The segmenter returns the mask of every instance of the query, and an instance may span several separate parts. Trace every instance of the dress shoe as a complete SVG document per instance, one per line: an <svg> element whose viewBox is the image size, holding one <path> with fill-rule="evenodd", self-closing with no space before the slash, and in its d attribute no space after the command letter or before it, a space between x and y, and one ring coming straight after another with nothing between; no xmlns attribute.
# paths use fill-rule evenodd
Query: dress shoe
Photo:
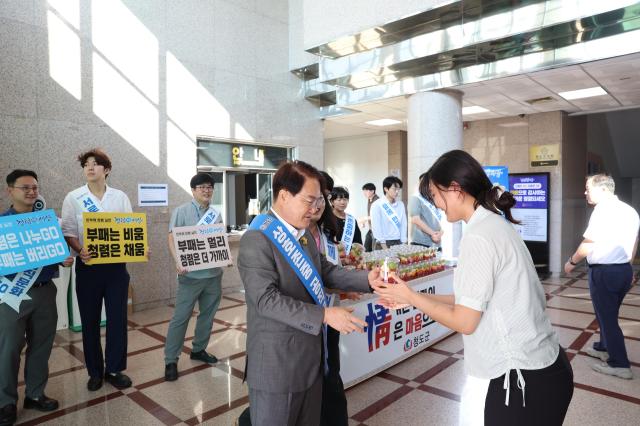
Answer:
<svg viewBox="0 0 640 426"><path fill-rule="evenodd" d="M177 363L173 362L175 363L170 363L165 366L165 373L164 375L165 381L174 381L178 379L178 374Z"/></svg>
<svg viewBox="0 0 640 426"><path fill-rule="evenodd" d="M23 408L28 409L34 409L45 412L53 411L59 408L59 404L57 400L50 398L43 394L42 396L36 399L25 397Z"/></svg>
<svg viewBox="0 0 640 426"><path fill-rule="evenodd" d="M131 387L132 383L131 379L127 376L119 372L117 373L109 373L105 374L105 380L118 389L123 389Z"/></svg>
<svg viewBox="0 0 640 426"><path fill-rule="evenodd" d="M608 361L609 357L608 352L604 351L599 351L593 348L587 348L585 351L586 354L592 357L597 358L604 362Z"/></svg>
<svg viewBox="0 0 640 426"><path fill-rule="evenodd" d="M1 408L0 409L0 426L12 426L16 422L17 414L16 404L8 404Z"/></svg>
<svg viewBox="0 0 640 426"><path fill-rule="evenodd" d="M101 377L90 377L90 378L87 384L87 389L90 391L95 391L99 390L102 386L103 385L103 381Z"/></svg>
<svg viewBox="0 0 640 426"><path fill-rule="evenodd" d="M217 363L218 362L218 358L213 355L208 353L204 350L197 352L191 352L190 357L190 359L195 360L201 361L206 363L213 364Z"/></svg>
<svg viewBox="0 0 640 426"><path fill-rule="evenodd" d="M633 374L631 368L618 368L609 366L607 363L603 363L599 364L594 364L590 367L594 370L600 373L609 375L617 377L624 379L628 379L628 380L633 378Z"/></svg>

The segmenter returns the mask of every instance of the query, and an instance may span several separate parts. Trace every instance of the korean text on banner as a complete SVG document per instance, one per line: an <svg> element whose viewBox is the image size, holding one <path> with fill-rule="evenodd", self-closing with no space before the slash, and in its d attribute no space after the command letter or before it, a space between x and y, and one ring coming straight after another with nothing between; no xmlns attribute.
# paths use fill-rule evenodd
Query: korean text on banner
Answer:
<svg viewBox="0 0 640 426"><path fill-rule="evenodd" d="M58 220L53 210L41 211L0 217L0 276L3 276L61 262L69 256L68 248L63 236Z"/></svg>
<svg viewBox="0 0 640 426"><path fill-rule="evenodd" d="M83 212L84 243L92 258L87 264L122 263L127 262L147 262L146 254L148 249L147 232L147 221L145 213L123 213L103 212L95 213Z"/></svg>
<svg viewBox="0 0 640 426"><path fill-rule="evenodd" d="M172 230L173 236L175 251L182 266L190 272L205 269L224 266L232 264L232 260L224 224L212 224L208 225L177 227Z"/></svg>

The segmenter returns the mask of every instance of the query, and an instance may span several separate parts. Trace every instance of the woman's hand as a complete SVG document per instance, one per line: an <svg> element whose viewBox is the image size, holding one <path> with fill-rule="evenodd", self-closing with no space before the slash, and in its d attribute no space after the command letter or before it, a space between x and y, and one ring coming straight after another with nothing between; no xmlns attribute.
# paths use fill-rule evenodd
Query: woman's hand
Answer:
<svg viewBox="0 0 640 426"><path fill-rule="evenodd" d="M374 293L380 296L379 304L383 305L383 306L395 309L413 304L412 302L415 292L406 283L395 275L397 274L393 273L389 273L389 277L394 279L395 283L385 283L379 279L372 284L371 285L374 290Z"/></svg>

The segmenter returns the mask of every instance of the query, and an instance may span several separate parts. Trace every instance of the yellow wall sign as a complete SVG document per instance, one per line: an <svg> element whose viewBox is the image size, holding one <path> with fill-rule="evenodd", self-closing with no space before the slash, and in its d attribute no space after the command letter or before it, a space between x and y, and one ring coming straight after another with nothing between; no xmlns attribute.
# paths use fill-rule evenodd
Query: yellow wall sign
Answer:
<svg viewBox="0 0 640 426"><path fill-rule="evenodd" d="M559 144L553 144L551 145L542 145L532 146L529 148L529 152L531 167L554 166L558 165L560 157L560 149Z"/></svg>
<svg viewBox="0 0 640 426"><path fill-rule="evenodd" d="M126 262L147 262L146 253L148 248L147 235L147 222L145 213L95 213L83 212L84 236L84 243L92 258L88 264L121 263Z"/></svg>

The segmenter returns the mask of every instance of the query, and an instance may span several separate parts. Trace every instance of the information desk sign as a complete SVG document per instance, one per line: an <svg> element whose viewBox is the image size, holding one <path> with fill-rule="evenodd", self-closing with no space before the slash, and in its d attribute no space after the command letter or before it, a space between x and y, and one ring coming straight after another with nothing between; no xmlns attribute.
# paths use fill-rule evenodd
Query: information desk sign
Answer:
<svg viewBox="0 0 640 426"><path fill-rule="evenodd" d="M68 247L65 241L57 218L53 210L41 211L0 217L0 277L64 261L69 255Z"/></svg>
<svg viewBox="0 0 640 426"><path fill-rule="evenodd" d="M172 228L175 252L182 266L189 272L217 267L226 266L232 264L232 259L227 238L225 224L213 224L209 225L189 226Z"/></svg>
<svg viewBox="0 0 640 426"><path fill-rule="evenodd" d="M146 254L148 250L147 231L147 219L145 213L127 213L99 212L95 213L83 212L84 236L84 243L91 256L91 260L87 264L123 263L127 262L144 262L148 260Z"/></svg>

